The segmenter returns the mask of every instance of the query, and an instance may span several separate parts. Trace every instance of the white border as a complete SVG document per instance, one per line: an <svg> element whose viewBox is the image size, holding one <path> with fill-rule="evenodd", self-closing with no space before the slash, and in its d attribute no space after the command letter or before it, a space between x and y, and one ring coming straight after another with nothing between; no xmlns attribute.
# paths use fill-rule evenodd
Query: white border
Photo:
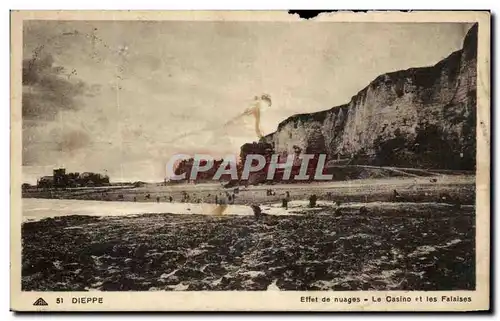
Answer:
<svg viewBox="0 0 500 321"><path fill-rule="evenodd" d="M423 0L416 2L377 1L375 5L373 1L360 1L352 0L348 2L314 1L289 1L279 4L275 4L268 1L240 1L236 3L232 1L207 2L187 0L180 3L172 3L166 4L162 1L150 1L144 0L139 2L123 1L116 3L105 3L104 1L90 0L79 2L74 2L47 0L42 2L21 0L17 1L10 0L2 2L4 17L0 35L4 38L4 45L8 43L9 36L8 9L12 8L19 9L60 9L64 8L71 9L208 9L275 9L298 8L305 9L326 8L334 6L339 9L367 8L386 9L400 8L407 9L455 9L459 8L464 9L493 9L493 12L498 12L498 1L487 1L481 0L469 1L459 4L455 1L439 1L433 0L429 1ZM0 119L3 123L1 127L0 143L4 151L1 158L4 177L0 184L2 203L8 214L10 180L4 178L9 177L10 168L9 167L10 159L6 151L8 150L10 141L8 108L3 108L4 115ZM8 74L4 72L2 91L3 100L7 106L10 97L9 84L10 80ZM9 289L5 285L1 294L4 304L2 310L6 319L12 319L14 315L5 313L9 309L8 305ZM9 224L3 224L4 228L2 247L5 257L9 251ZM9 270L7 264L3 264L2 269L4 280L3 284L9 284ZM9 52L3 49L2 54L5 70L9 70ZM440 315L439 318L455 318L455 315ZM336 318L355 317L354 315L344 316L335 315ZM500 226L498 218L494 230L499 230ZM61 316L60 319L65 320L68 316ZM500 117L497 111L495 121ZM500 144L497 138L495 148ZM496 191L494 200L499 198ZM132 317L132 319L141 319L141 317ZM8 215L4 215L4 220L7 220ZM255 316L261 319L266 316ZM495 86L493 93L497 92ZM473 318L478 316L468 315ZM400 314L399 317L406 318ZM496 303L498 303L498 293ZM498 249L496 253L498 258ZM307 317L303 315L299 317Z"/></svg>

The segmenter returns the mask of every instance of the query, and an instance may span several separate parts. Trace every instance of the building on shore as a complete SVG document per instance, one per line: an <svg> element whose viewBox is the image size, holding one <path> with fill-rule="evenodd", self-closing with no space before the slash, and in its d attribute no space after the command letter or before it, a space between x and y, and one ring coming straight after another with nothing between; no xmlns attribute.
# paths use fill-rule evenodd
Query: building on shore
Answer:
<svg viewBox="0 0 500 321"><path fill-rule="evenodd" d="M88 172L81 173L76 172L72 173L66 173L66 168L59 168L53 170L53 176L44 176L40 177L37 181L37 187L48 188L54 187L58 188L75 187L83 187L106 186L110 184L109 176L98 173Z"/></svg>

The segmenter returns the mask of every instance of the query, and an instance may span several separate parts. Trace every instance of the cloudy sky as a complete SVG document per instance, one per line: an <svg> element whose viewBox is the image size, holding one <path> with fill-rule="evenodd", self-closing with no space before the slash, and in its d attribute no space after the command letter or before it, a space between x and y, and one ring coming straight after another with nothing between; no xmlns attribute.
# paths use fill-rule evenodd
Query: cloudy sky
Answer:
<svg viewBox="0 0 500 321"><path fill-rule="evenodd" d="M39 175L50 175L53 167L65 167L70 171L106 171L113 181L162 181L165 174L165 162L174 153L209 153L218 156L229 153L239 154L239 145L257 140L253 128L242 123L221 131L220 126L247 108L255 96L266 92L272 96L273 106L263 114L262 127L265 135L275 130L279 122L294 114L321 110L345 103L380 74L406 68L432 65L460 48L469 24L406 24L307 22L155 22L79 21L68 22L46 21L28 21L24 23L23 74L23 181L34 182ZM182 139L174 137L195 130L202 131Z"/></svg>

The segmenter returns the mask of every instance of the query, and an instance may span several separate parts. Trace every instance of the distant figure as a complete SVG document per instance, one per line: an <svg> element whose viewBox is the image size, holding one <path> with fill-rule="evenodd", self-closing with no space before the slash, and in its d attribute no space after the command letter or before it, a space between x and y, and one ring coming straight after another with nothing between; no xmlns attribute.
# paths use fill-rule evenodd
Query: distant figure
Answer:
<svg viewBox="0 0 500 321"><path fill-rule="evenodd" d="M288 209L288 200L289 199L286 198L282 199L282 207L286 209L287 211Z"/></svg>
<svg viewBox="0 0 500 321"><path fill-rule="evenodd" d="M317 196L314 194L312 194L309 198L309 207L316 207Z"/></svg>
<svg viewBox="0 0 500 321"><path fill-rule="evenodd" d="M134 195L133 201L136 202L137 200L137 199Z"/></svg>
<svg viewBox="0 0 500 321"><path fill-rule="evenodd" d="M404 201L404 198L395 190L393 190L393 201L397 202Z"/></svg>
<svg viewBox="0 0 500 321"><path fill-rule="evenodd" d="M146 199L150 199L151 197L150 193L149 195L148 193L145 197Z"/></svg>
<svg viewBox="0 0 500 321"><path fill-rule="evenodd" d="M173 202L173 197L171 196L169 196L169 201L170 203Z"/></svg>
<svg viewBox="0 0 500 321"><path fill-rule="evenodd" d="M215 195L215 204L219 205L217 204L219 204L218 201L218 197L219 196Z"/></svg>
<svg viewBox="0 0 500 321"><path fill-rule="evenodd" d="M255 218L258 219L262 216L262 211L260 207L261 206L255 205L251 205L251 207L254 213Z"/></svg>
<svg viewBox="0 0 500 321"><path fill-rule="evenodd" d="M289 202L290 198L290 193L288 190L286 193L286 198Z"/></svg>
<svg viewBox="0 0 500 321"><path fill-rule="evenodd" d="M119 194L118 197L119 200L123 200L124 198L123 194Z"/></svg>
<svg viewBox="0 0 500 321"><path fill-rule="evenodd" d="M156 198L157 203L161 202L160 201L160 197L158 195Z"/></svg>

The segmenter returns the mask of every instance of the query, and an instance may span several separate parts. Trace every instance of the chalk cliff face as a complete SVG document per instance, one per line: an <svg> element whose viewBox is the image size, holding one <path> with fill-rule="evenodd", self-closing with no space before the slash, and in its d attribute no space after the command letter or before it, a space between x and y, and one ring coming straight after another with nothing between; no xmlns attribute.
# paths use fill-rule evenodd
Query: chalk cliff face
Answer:
<svg viewBox="0 0 500 321"><path fill-rule="evenodd" d="M330 159L348 159L349 163L440 168L471 169L475 168L476 94L477 23L469 30L461 50L454 52L434 66L397 71L379 76L356 95L347 104L316 113L294 115L279 124L277 131L264 137L260 142L271 144L276 153L289 154L300 150L305 153L326 153Z"/></svg>

